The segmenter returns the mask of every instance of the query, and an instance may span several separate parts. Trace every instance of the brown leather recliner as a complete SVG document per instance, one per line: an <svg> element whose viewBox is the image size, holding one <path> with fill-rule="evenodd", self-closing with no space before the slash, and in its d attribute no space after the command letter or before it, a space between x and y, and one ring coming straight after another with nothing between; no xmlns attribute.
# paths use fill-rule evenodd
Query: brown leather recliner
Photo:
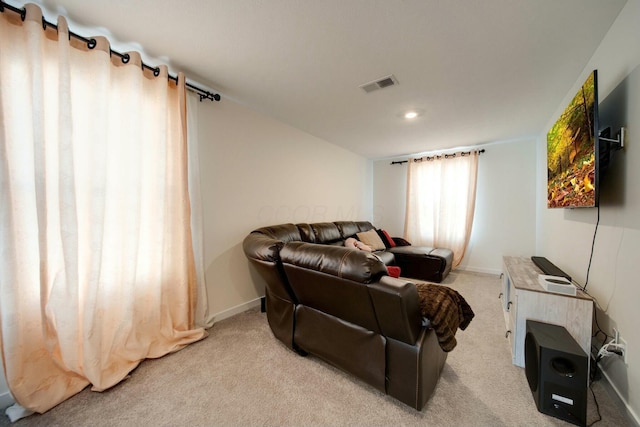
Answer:
<svg viewBox="0 0 640 427"><path fill-rule="evenodd" d="M422 324L416 287L413 281L388 277L385 264L379 257L371 253L346 248L341 244L347 236L374 228L369 222L342 222L334 223L302 224L285 224L257 229L244 239L243 248L247 257L266 283L265 291L267 320L275 336L287 346L301 354L310 353L345 371L350 373L383 392L418 410L422 409L434 390L448 355L440 348L435 332Z"/></svg>

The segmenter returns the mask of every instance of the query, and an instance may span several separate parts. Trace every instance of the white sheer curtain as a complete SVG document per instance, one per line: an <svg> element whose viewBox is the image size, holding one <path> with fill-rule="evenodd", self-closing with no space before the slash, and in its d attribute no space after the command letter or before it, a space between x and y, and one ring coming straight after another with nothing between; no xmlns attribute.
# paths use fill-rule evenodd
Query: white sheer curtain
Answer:
<svg viewBox="0 0 640 427"><path fill-rule="evenodd" d="M99 37L96 48L90 51L75 39L69 40L65 18L58 19L58 29L43 30L40 8L28 3L25 22L13 13L0 13L0 350L10 391L19 404L31 411L44 412L87 386L100 392L118 383L145 358L159 357L206 336L206 330L195 327L198 294L190 225L190 207L187 178L186 115L186 94L183 74L176 83L167 79L167 68L161 65L159 77L141 69L140 56L134 52L126 65L116 56L110 57L108 41Z"/></svg>
<svg viewBox="0 0 640 427"><path fill-rule="evenodd" d="M419 245L448 248L454 252L453 268L457 267L463 258L470 238L474 214L478 159L479 153L475 151L466 154L458 153L417 159L409 159L408 168L405 228L404 237L414 245Z"/></svg>
<svg viewBox="0 0 640 427"><path fill-rule="evenodd" d="M191 205L191 224L194 256L198 294L195 315L196 326L207 328L212 326L215 318L209 314L208 305L208 296L205 278L204 257L204 230L199 165L199 156L198 113L201 101L197 94L189 92L187 99L187 131L188 161L189 175L188 180Z"/></svg>

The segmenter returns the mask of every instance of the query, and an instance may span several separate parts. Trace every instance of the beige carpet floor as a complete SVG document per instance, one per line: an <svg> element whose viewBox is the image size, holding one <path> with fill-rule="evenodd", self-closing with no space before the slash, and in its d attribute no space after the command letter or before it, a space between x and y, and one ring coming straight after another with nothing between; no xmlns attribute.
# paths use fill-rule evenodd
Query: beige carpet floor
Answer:
<svg viewBox="0 0 640 427"><path fill-rule="evenodd" d="M32 416L14 423L15 427L38 426L387 426L393 425L448 426L566 426L570 424L537 412L523 369L512 365L500 302L500 280L495 276L453 272L444 283L460 292L474 309L476 316L466 331L457 331L458 345L450 354L435 393L420 413L314 357L301 357L284 347L271 334L264 314L255 308L215 324L208 338L164 358L144 361L126 381L103 393L91 392L88 388L44 414ZM624 409L600 380L592 385L603 417L595 426L624 426L632 424L624 414ZM588 425L597 420L596 405L589 393ZM1 415L0 426L9 425L8 417Z"/></svg>

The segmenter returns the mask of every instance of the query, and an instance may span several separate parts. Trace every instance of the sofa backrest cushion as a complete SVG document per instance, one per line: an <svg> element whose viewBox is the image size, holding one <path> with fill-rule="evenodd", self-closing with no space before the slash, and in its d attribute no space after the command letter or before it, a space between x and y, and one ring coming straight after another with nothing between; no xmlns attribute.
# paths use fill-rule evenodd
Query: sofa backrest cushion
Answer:
<svg viewBox="0 0 640 427"><path fill-rule="evenodd" d="M352 237L359 232L367 231L374 228L370 222L366 221L337 221L333 223L338 227L340 232L343 240L349 237Z"/></svg>
<svg viewBox="0 0 640 427"><path fill-rule="evenodd" d="M314 243L315 243L315 236L310 224L306 223L300 223L295 225L298 229L301 236L301 241L305 242Z"/></svg>
<svg viewBox="0 0 640 427"><path fill-rule="evenodd" d="M311 224L316 239L316 243L325 244L330 244L342 240L340 233L336 225L332 223L328 222L326 223L317 223Z"/></svg>
<svg viewBox="0 0 640 427"><path fill-rule="evenodd" d="M281 251L282 265L293 293L298 303L370 330L379 333L379 326L367 284L373 279L377 280L387 272L383 263L370 253L341 247L306 243L292 242L285 244Z"/></svg>
<svg viewBox="0 0 640 427"><path fill-rule="evenodd" d="M321 222L323 223L304 224L306 223L297 224L297 226L301 235L301 240L305 242L323 244L342 244L343 239L338 228L334 223L328 222Z"/></svg>
<svg viewBox="0 0 640 427"><path fill-rule="evenodd" d="M357 233L361 231L357 223L353 221L338 221L333 223L336 225L340 232L342 239L345 240L350 237L352 237Z"/></svg>
<svg viewBox="0 0 640 427"><path fill-rule="evenodd" d="M366 231L376 228L368 221L357 221L356 223L361 231Z"/></svg>
<svg viewBox="0 0 640 427"><path fill-rule="evenodd" d="M309 269L362 283L369 283L386 274L386 268L383 262L372 253L338 246L330 246L299 242L291 242L285 244L280 252L282 263Z"/></svg>

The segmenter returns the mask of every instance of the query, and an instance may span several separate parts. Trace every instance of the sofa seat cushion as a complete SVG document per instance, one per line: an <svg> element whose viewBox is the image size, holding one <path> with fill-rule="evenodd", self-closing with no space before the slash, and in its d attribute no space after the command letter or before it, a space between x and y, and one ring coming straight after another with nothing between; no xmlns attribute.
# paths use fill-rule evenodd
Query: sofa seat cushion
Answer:
<svg viewBox="0 0 640 427"><path fill-rule="evenodd" d="M431 253L434 249L433 247L419 246L397 246L393 248L389 248L389 252L400 254L423 255L427 255Z"/></svg>
<svg viewBox="0 0 640 427"><path fill-rule="evenodd" d="M397 246L393 248L389 248L388 251L394 254L399 255L413 255L417 256L422 255L427 255L442 258L447 264L451 264L453 260L453 253L450 249L444 248L438 248L419 246Z"/></svg>
<svg viewBox="0 0 640 427"><path fill-rule="evenodd" d="M384 264L388 266L392 265L396 265L395 258L394 254L388 251L374 251L373 254L380 258Z"/></svg>
<svg viewBox="0 0 640 427"><path fill-rule="evenodd" d="M453 254L452 250L444 248L434 248L430 253L430 255L440 257L444 259L448 265L451 265L453 261Z"/></svg>

